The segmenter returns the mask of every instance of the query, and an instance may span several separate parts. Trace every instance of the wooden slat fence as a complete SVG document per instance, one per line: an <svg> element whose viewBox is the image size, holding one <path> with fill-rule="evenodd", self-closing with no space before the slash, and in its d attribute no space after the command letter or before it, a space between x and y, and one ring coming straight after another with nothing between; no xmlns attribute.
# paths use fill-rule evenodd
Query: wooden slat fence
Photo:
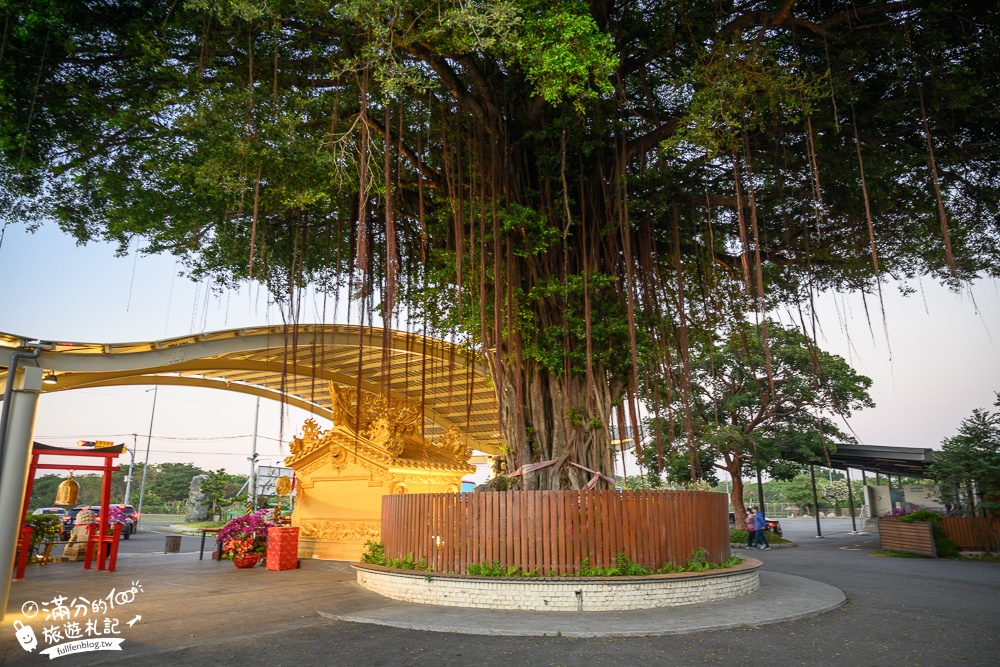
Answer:
<svg viewBox="0 0 1000 667"><path fill-rule="evenodd" d="M925 522L905 522L889 519L880 519L878 523L881 549L934 557L937 556L932 530L932 524Z"/></svg>
<svg viewBox="0 0 1000 667"><path fill-rule="evenodd" d="M989 519L983 517L944 518L941 523L946 535L955 542L960 549L972 549L986 551L1000 551L1000 518Z"/></svg>
<svg viewBox="0 0 1000 667"><path fill-rule="evenodd" d="M579 491L515 491L454 494L422 494L390 495L383 497L381 535L386 558L424 558L433 571L464 573L469 565L498 561L505 567L519 567L526 571L538 570L539 575L576 573L585 557L592 567L614 567L618 551L651 570L670 562L683 565L698 547L706 548L711 562L722 562L731 555L726 495L708 492L583 490Z"/></svg>

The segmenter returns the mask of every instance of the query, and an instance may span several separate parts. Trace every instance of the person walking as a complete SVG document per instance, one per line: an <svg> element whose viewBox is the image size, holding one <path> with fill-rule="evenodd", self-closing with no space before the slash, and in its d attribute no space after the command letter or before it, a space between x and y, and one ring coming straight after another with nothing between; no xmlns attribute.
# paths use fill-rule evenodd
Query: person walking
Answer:
<svg viewBox="0 0 1000 667"><path fill-rule="evenodd" d="M751 507L747 509L747 513L745 519L745 523L748 534L747 545L747 549L753 548L756 534L754 520L755 509Z"/></svg>
<svg viewBox="0 0 1000 667"><path fill-rule="evenodd" d="M771 548L765 535L765 531L767 524L763 508L758 508L754 515L754 526L756 534L756 543L759 549L766 550L770 550Z"/></svg>

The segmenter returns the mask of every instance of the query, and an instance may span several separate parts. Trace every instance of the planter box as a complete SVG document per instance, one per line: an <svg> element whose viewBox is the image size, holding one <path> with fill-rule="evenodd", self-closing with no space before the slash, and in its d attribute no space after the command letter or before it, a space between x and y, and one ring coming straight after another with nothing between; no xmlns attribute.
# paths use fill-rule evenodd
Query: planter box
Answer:
<svg viewBox="0 0 1000 667"><path fill-rule="evenodd" d="M878 525L881 547L884 550L896 551L932 557L937 557L935 544L932 529L932 524L924 522L905 522L893 519L880 519Z"/></svg>
<svg viewBox="0 0 1000 667"><path fill-rule="evenodd" d="M267 537L266 569L275 571L296 569L298 564L298 527L269 527Z"/></svg>

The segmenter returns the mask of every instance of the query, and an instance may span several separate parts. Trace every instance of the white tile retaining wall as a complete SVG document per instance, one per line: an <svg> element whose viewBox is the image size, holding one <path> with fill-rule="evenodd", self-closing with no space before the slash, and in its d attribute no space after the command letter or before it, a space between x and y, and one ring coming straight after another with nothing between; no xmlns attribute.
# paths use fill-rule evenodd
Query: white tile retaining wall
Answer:
<svg viewBox="0 0 1000 667"><path fill-rule="evenodd" d="M701 573L685 573L639 577L506 579L430 573L424 574L394 570L366 564L355 564L358 584L385 597L409 602L436 605L479 608L543 611L617 611L678 606L732 598L754 592L760 587L758 570L762 562L747 558L741 565L732 568Z"/></svg>

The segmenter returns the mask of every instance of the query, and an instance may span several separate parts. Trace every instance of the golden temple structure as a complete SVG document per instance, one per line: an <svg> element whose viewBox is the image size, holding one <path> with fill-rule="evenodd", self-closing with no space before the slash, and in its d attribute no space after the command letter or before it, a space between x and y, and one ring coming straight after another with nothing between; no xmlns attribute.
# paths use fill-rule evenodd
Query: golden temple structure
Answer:
<svg viewBox="0 0 1000 667"><path fill-rule="evenodd" d="M359 408L357 391L329 382L334 427L323 432L312 418L305 422L302 437L293 438L285 464L295 471L297 496L291 524L299 527L299 557L359 561L366 541L380 539L382 497L389 494L459 492L463 476L476 470L468 462L472 452L464 435L455 426L434 438L425 440L422 434L423 416L419 404L402 398L389 398L361 391Z"/></svg>

